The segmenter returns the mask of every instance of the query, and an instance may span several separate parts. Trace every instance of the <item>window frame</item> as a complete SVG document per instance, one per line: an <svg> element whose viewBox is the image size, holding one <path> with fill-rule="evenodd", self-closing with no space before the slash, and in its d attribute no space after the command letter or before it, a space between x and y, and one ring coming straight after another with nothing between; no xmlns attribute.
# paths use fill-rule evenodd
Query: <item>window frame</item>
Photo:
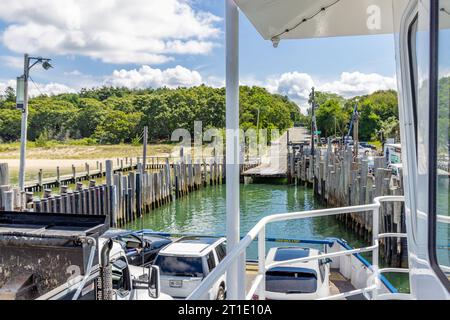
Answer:
<svg viewBox="0 0 450 320"><path fill-rule="evenodd" d="M429 96L429 162L430 163L428 185L429 190L428 213L428 254L431 267L448 292L450 292L450 281L440 267L437 255L437 173L438 173L437 166L438 122L439 92L439 39L440 1L430 1L430 68L429 75L430 79Z"/></svg>
<svg viewBox="0 0 450 320"><path fill-rule="evenodd" d="M417 146L418 142L418 102L417 96L418 92L417 87L417 71L417 41L418 21L419 15L417 11L414 17L409 24L408 29L408 44L407 42L408 52L409 68L411 87L411 97L413 116L414 135L416 148L416 158L418 155L418 150Z"/></svg>
<svg viewBox="0 0 450 320"><path fill-rule="evenodd" d="M220 263L226 256L226 248L224 244L222 243L215 248L217 257L219 262Z"/></svg>
<svg viewBox="0 0 450 320"><path fill-rule="evenodd" d="M205 257L206 259L206 263L208 268L208 272L211 273L217 266L215 258L214 250L211 250ZM210 260L213 265L211 268L210 262Z"/></svg>

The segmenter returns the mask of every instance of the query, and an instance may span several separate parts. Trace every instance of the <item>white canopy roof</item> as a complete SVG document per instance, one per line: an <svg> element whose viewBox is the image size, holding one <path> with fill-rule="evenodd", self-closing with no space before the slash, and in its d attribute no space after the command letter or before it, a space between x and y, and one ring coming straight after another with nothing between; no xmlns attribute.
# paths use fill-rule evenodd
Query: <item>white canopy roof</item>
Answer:
<svg viewBox="0 0 450 320"><path fill-rule="evenodd" d="M321 37L329 37L359 35L386 34L393 32L393 9L392 0L234 0L240 9L248 18L264 39L269 40L276 36L282 39L301 39ZM288 29L292 31L284 32ZM308 20L302 23L304 19ZM294 28L299 23L298 27Z"/></svg>

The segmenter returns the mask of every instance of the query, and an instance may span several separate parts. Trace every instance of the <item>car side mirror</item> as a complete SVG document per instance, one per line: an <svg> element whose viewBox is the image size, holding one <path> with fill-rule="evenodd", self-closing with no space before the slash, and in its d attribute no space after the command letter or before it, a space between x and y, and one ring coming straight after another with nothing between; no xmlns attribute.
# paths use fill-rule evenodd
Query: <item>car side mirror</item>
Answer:
<svg viewBox="0 0 450 320"><path fill-rule="evenodd" d="M138 249L142 247L142 244L140 242L132 241L128 241L126 244L127 248L132 249Z"/></svg>
<svg viewBox="0 0 450 320"><path fill-rule="evenodd" d="M150 297L157 299L160 297L160 270L158 266L153 265L149 267L148 288Z"/></svg>

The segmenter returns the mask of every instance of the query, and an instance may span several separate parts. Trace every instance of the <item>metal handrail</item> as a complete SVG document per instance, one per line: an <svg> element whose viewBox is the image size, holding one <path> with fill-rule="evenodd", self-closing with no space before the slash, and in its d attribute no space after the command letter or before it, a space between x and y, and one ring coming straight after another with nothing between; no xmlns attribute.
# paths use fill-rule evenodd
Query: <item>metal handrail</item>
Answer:
<svg viewBox="0 0 450 320"><path fill-rule="evenodd" d="M373 245L370 247L350 250L293 260L283 261L283 264L295 263L300 260L305 261L325 258L329 256L336 257L355 254L355 253L373 251L373 267L375 278L379 279L380 275L378 267L379 245L378 246L379 214L382 202L404 202L404 196L387 196L375 198L373 204L348 207L336 208L281 214L277 214L265 217L254 226L232 251L228 253L224 259L201 283L186 299L193 300L201 299L210 289L222 275L226 273L231 264L241 257L251 243L258 237L258 275L252 285L251 290L247 295L242 297L247 299L253 295L252 290L259 290L259 298L265 300L265 276L267 269L265 261L266 252L265 241L265 228L267 224L275 222L318 217L331 216L348 213L363 213L369 211L373 211ZM372 291L374 296L377 295L378 284L377 287L372 290L365 288L365 291ZM363 293L356 290L357 294Z"/></svg>
<svg viewBox="0 0 450 320"><path fill-rule="evenodd" d="M289 265L316 260L339 257L342 256L347 256L355 254L367 252L371 252L379 246L378 241L376 241L375 245L368 247L348 250L344 251L318 255L314 256L310 256L302 258L289 260L285 260L270 264L265 267L265 272L273 268L280 266L284 266Z"/></svg>
<svg viewBox="0 0 450 320"><path fill-rule="evenodd" d="M437 221L441 223L443 223L450 224L450 216L438 215L437 216Z"/></svg>

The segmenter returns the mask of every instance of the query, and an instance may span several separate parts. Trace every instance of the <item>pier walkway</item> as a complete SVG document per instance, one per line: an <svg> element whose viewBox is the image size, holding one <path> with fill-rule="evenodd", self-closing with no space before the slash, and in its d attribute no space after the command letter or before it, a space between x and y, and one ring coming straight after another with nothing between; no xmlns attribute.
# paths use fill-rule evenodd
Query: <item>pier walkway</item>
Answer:
<svg viewBox="0 0 450 320"><path fill-rule="evenodd" d="M288 144L299 144L303 143L309 139L308 131L304 128L291 128L278 139L272 143L268 150L267 154L262 156L261 165L243 172L241 175L256 178L286 178L288 171Z"/></svg>

